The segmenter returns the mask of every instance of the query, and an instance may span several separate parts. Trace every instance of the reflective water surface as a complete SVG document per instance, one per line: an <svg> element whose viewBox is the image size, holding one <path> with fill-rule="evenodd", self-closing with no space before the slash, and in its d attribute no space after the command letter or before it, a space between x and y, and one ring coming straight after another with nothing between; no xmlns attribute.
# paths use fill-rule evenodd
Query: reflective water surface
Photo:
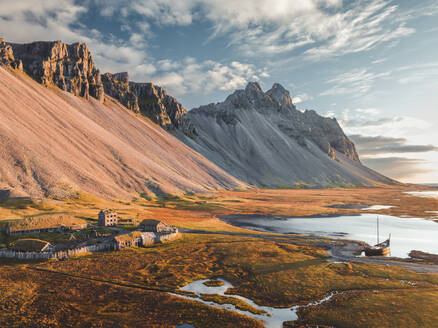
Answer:
<svg viewBox="0 0 438 328"><path fill-rule="evenodd" d="M195 293L198 297L202 294L216 294L231 297L242 300L259 310L266 312L265 314L255 314L237 309L233 304L219 304L212 302L203 300L199 298L195 298L187 296L176 295L176 296L197 301L208 305L218 307L249 316L255 319L262 320L265 324L267 328L281 328L284 321L294 321L298 319L296 312L300 306L294 306L290 308L276 308L264 306L261 306L249 299L238 295L226 295L225 292L228 288L233 287L231 283L223 279L219 278L224 284L218 287L209 287L203 284L207 279L197 280L181 288L182 291L189 291ZM331 293L326 297L318 301L312 302L301 307L316 306L329 300L338 293Z"/></svg>
<svg viewBox="0 0 438 328"><path fill-rule="evenodd" d="M373 205L368 207L362 208L362 210L367 211L371 211L371 210L375 211L389 209L393 208L395 206L389 205Z"/></svg>
<svg viewBox="0 0 438 328"><path fill-rule="evenodd" d="M367 243L372 245L377 243L376 222L377 214L367 214L338 216L323 216L304 218L293 218L241 216L230 219L226 218L225 220L230 223L238 226L261 231L283 233L294 233L316 235L365 241ZM438 223L430 220L415 218L402 218L384 215L378 215L380 224L380 241L386 240L391 232L391 255L398 257L408 257L408 253L412 250L418 250L430 253L438 254Z"/></svg>

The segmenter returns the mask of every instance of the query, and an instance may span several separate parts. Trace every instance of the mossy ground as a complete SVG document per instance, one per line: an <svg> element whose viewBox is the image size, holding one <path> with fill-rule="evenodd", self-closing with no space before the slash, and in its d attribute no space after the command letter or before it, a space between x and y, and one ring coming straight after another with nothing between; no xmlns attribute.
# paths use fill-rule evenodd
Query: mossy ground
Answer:
<svg viewBox="0 0 438 328"><path fill-rule="evenodd" d="M0 260L0 326L13 327L172 327L183 322L192 323L197 327L260 327L261 323L246 317L169 295L164 291L174 291L191 281L221 276L236 286L229 293L242 295L261 305L287 307L321 299L333 291L341 292L330 301L321 305L299 309L299 321L292 326L381 327L435 327L438 320L438 275L411 272L400 267L355 263L328 263L326 251L310 240L306 242L285 236L273 240L239 236L185 234L178 240L145 248L136 248L115 252L94 253L65 261L26 262L15 260ZM391 205L391 199L405 199L402 190L358 189L351 190L332 189L328 190L296 190L237 192L224 192L213 195L169 197L148 201L140 198L129 202L112 202L89 196L61 203L37 204L29 201L22 205L9 203L0 208L2 218L10 219L46 212L64 212L94 220L100 208L108 207L117 209L123 218L132 218L139 214L184 227L214 231L232 231L244 234L245 230L229 226L218 219L217 214L249 213L285 215L315 214L319 212L344 211L326 207L337 204L374 204ZM419 213L420 208L412 205L423 200L408 196L395 212L406 208L408 213ZM438 209L438 201L427 200L422 211ZM201 201L214 204L214 209L207 210L205 206L196 206Z"/></svg>

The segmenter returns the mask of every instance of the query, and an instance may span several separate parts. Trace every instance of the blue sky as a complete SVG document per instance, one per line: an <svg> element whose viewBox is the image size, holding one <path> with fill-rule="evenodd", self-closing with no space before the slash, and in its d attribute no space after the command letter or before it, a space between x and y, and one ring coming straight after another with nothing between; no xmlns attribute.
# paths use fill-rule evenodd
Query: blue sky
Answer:
<svg viewBox="0 0 438 328"><path fill-rule="evenodd" d="M365 0L361 1L323 0L136 0L129 1L111 0L49 0L45 1L23 0L18 1L0 0L0 35L9 41L26 42L37 40L62 40L66 42L86 42L90 48L97 65L104 72L128 71L133 81L151 81L164 87L188 109L207 103L222 101L233 90L244 87L248 81L257 81L266 90L276 81L290 90L298 109L314 109L322 115L337 117L345 131L356 143L364 163L392 177L408 182L428 183L438 181L438 57L438 3L432 0L412 1Z"/></svg>

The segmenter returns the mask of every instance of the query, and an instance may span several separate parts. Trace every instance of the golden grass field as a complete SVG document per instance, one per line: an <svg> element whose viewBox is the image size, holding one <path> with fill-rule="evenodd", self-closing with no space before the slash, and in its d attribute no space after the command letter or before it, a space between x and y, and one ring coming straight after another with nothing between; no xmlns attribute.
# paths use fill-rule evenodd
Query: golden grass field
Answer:
<svg viewBox="0 0 438 328"><path fill-rule="evenodd" d="M310 241L285 237L272 240L241 236L184 234L179 240L144 248L136 248L115 252L95 253L63 261L24 262L0 259L0 327L174 327L178 324L191 323L198 327L263 327L261 323L247 317L176 297L166 293L197 279L223 277L236 286L229 292L249 298L261 305L287 307L321 299L333 291L341 292L326 304L299 309L299 320L288 325L294 327L319 326L352 327L437 327L438 318L438 274L417 274L400 267L359 263L328 263L326 251ZM404 188L365 188L351 189L338 188L323 190L254 190L242 192L225 191L209 195L166 196L154 200L136 199L129 202L114 202L83 194L78 198L63 202L10 200L1 203L0 216L3 220L44 213L66 213L92 221L96 220L99 209L109 207L117 209L123 218L156 218L181 227L214 231L250 232L229 225L218 219L216 215L240 213L283 215L306 215L356 211L326 207L331 205L352 204L366 204L397 205L398 207L380 212L387 214L404 214L428 217L424 210L438 210L438 200L414 197L403 194ZM226 298L220 297L220 302L227 302Z"/></svg>

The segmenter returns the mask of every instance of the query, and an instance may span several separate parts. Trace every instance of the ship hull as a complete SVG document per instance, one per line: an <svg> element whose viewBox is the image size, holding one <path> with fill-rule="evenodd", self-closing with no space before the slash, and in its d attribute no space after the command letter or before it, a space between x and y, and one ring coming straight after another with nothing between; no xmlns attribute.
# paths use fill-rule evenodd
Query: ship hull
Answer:
<svg viewBox="0 0 438 328"><path fill-rule="evenodd" d="M390 254L390 248L388 247L384 247L386 248L365 248L365 255L368 256L389 256Z"/></svg>

